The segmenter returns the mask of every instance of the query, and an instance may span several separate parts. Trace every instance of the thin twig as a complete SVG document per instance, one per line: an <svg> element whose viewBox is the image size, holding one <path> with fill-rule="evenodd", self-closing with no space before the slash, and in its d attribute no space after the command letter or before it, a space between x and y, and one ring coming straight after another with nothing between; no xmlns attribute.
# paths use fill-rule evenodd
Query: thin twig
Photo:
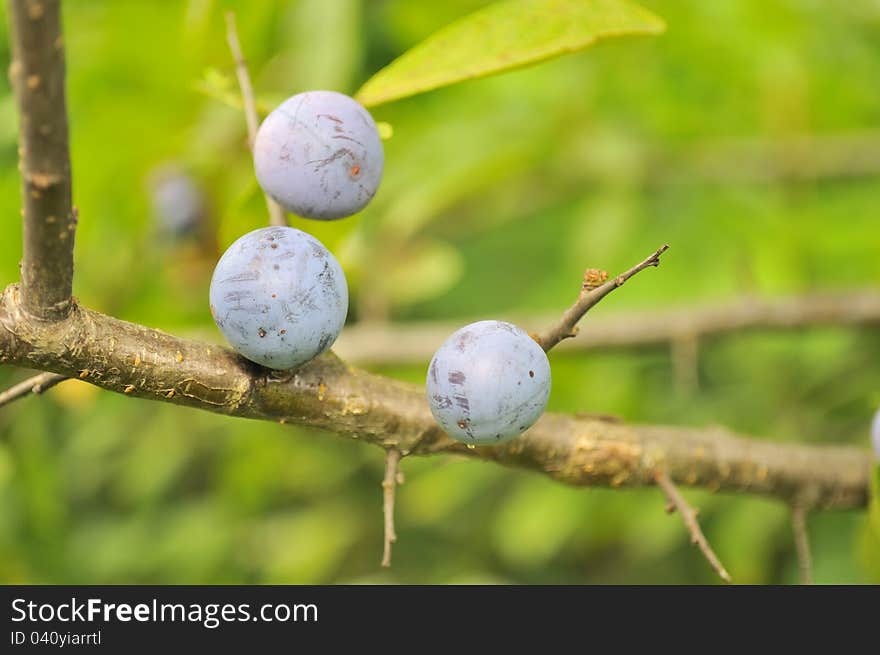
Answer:
<svg viewBox="0 0 880 655"><path fill-rule="evenodd" d="M69 378L65 376L52 373L42 373L13 386L0 394L0 407L31 394L41 394L48 389Z"/></svg>
<svg viewBox="0 0 880 655"><path fill-rule="evenodd" d="M577 335L577 324L586 313L606 296L639 272L649 267L655 267L659 265L661 256L670 246L664 245L642 262L625 272L597 286L592 285L598 273L595 269L588 269L585 275L583 286L577 300L562 316L558 322L543 334L536 337L536 340L546 352L565 339Z"/></svg>
<svg viewBox="0 0 880 655"><path fill-rule="evenodd" d="M248 139L249 149L253 152L259 121L254 93L246 62L241 47L238 36L234 11L226 12L227 33L227 40L235 62L237 75L241 92L248 133ZM267 194L266 201L270 217L270 224L274 226L287 226L287 221L283 208Z"/></svg>
<svg viewBox="0 0 880 655"><path fill-rule="evenodd" d="M401 457L400 449L395 448L389 448L386 455L386 467L385 474L382 484L383 491L384 533L384 548L382 562L382 567L391 567L391 551L392 545L397 539L394 523L395 492L397 484L402 482L402 477L399 473L398 468Z"/></svg>
<svg viewBox="0 0 880 655"><path fill-rule="evenodd" d="M725 582L731 582L730 576L717 557L706 539L699 525L697 518L697 512L685 500L669 477L662 470L656 470L654 478L663 491L668 501L667 512L678 511L691 536L691 542L698 546L712 567Z"/></svg>
<svg viewBox="0 0 880 655"><path fill-rule="evenodd" d="M812 562L806 518L807 518L807 511L802 505L794 504L791 509L791 520L798 565L800 583L804 585L808 585L813 583L812 571Z"/></svg>
<svg viewBox="0 0 880 655"><path fill-rule="evenodd" d="M880 290L866 289L842 292L773 297L742 296L706 305L655 308L591 316L589 327L574 339L564 340L555 348L572 352L667 345L682 339L706 340L749 331L797 330L823 328L856 328L880 326ZM358 323L346 327L333 347L333 351L349 363L423 363L430 360L437 344L469 320L450 321L418 321L378 324ZM552 316L514 315L504 319L519 325L550 325L556 318Z"/></svg>

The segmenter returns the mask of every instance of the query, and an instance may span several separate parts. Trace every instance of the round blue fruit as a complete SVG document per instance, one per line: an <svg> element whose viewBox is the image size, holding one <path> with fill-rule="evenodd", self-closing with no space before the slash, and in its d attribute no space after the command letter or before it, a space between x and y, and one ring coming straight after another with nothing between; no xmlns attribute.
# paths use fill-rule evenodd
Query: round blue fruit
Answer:
<svg viewBox="0 0 880 655"><path fill-rule="evenodd" d="M292 96L265 118L258 131L254 146L254 159L256 176L263 190L287 210L303 217L319 219L335 219L355 214L366 206L375 195L382 177L384 162L383 146L375 123L370 114L351 97L331 91L311 91Z"/></svg>
<svg viewBox="0 0 880 655"><path fill-rule="evenodd" d="M151 187L151 199L159 233L165 237L175 241L197 233L204 222L206 211L204 194L197 184L195 179L184 171L169 165L161 168L152 174Z"/></svg>
<svg viewBox="0 0 880 655"><path fill-rule="evenodd" d="M215 268L210 287L210 308L215 322L232 347L247 359L273 369L285 369L298 366L312 359L332 345L343 327L348 310L348 290L343 271L335 258L318 240L302 231L288 227L266 227L246 234L233 243L222 256Z"/></svg>
<svg viewBox="0 0 880 655"><path fill-rule="evenodd" d="M429 366L427 378L427 398L435 419L450 437L475 445L484 445L498 443L521 434L539 418L545 409L551 388L551 373L548 359L541 347L523 330L509 323L489 320L470 324L453 333L436 352Z"/></svg>

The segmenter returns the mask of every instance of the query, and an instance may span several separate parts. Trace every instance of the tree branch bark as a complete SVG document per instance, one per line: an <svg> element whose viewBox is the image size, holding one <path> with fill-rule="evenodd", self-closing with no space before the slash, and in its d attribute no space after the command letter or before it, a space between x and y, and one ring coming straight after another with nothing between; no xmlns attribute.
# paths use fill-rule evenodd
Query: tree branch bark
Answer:
<svg viewBox="0 0 880 655"><path fill-rule="evenodd" d="M0 299L0 363L34 368L81 379L113 392L242 417L310 425L387 448L398 447L402 455L452 453L494 461L502 465L539 471L567 484L617 487L654 485L654 471L660 466L675 483L721 491L744 492L776 497L791 503L808 493L816 509L861 507L867 504L870 457L868 451L850 447L796 445L739 437L720 427L701 428L634 425L548 413L521 437L499 446L470 449L446 436L432 418L422 388L352 368L330 353L283 377L252 364L227 349L177 337L75 306L67 319L54 323L30 320L22 308L18 285L11 285Z"/></svg>
<svg viewBox="0 0 880 655"><path fill-rule="evenodd" d="M73 269L73 246L77 220L71 198L71 178L65 93L65 69L59 0L9 0L9 19L11 24L13 59L10 70L20 115L19 146L24 210L21 302L29 313L39 318L56 319L66 315L71 305Z"/></svg>
<svg viewBox="0 0 880 655"><path fill-rule="evenodd" d="M827 326L840 327L880 326L880 290L868 290L854 292L820 293L774 298L745 297L705 306L618 312L609 316L591 315L589 327L578 334L577 339L565 339L556 346L559 352L662 345L725 335L736 332L760 330L803 329ZM428 361L433 354L433 344L440 343L466 320L455 323L437 322L347 326L333 348L346 361L362 363L375 362L417 363ZM514 317L512 322L521 325L538 325L550 323L553 319L548 317Z"/></svg>

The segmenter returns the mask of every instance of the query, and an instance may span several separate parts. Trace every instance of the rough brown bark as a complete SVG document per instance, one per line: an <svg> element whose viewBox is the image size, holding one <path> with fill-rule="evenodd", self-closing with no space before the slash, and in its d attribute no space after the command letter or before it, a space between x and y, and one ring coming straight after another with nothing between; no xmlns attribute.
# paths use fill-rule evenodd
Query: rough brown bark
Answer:
<svg viewBox="0 0 880 655"><path fill-rule="evenodd" d="M653 486L656 468L661 467L675 483L721 491L749 492L823 508L861 507L867 503L870 459L868 452L852 447L810 446L742 438L720 427L700 428L635 425L549 413L521 437L500 446L470 449L444 435L433 419L421 388L349 367L332 354L323 355L287 377L278 377L223 348L177 337L75 306L67 319L52 323L31 320L22 310L18 285L11 285L0 299L0 362L76 377L114 392L236 416L309 425L388 448L397 447L403 455L453 453L495 461L503 465L540 471L568 485Z"/></svg>
<svg viewBox="0 0 880 655"><path fill-rule="evenodd" d="M65 316L70 307L73 272L73 245L77 218L71 202L71 178L65 93L65 71L63 41L60 22L60 2L56 0L9 0L9 15L12 31L13 58L10 74L18 104L20 123L20 162L23 202L23 255L21 267L23 307L33 316L52 319Z"/></svg>

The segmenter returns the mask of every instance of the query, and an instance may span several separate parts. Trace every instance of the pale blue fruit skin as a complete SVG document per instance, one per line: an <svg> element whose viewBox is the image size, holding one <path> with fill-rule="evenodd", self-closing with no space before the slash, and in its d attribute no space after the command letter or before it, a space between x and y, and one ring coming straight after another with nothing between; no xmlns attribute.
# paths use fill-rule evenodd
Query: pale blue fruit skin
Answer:
<svg viewBox="0 0 880 655"><path fill-rule="evenodd" d="M872 442L875 459L880 463L880 409L875 414L873 418L871 436L872 434Z"/></svg>
<svg viewBox="0 0 880 655"><path fill-rule="evenodd" d="M254 145L255 173L261 188L286 209L302 217L318 219L335 219L355 214L366 206L376 193L382 177L384 162L383 146L375 122L367 110L349 96L330 91L311 91L292 96L268 115L259 128Z"/></svg>
<svg viewBox="0 0 880 655"><path fill-rule="evenodd" d="M288 227L266 227L246 234L233 243L222 256L215 268L210 287L210 308L215 322L235 351L252 361L272 369L286 369L298 366L312 359L332 345L343 327L348 309L348 289L344 274L336 259L318 240L302 231Z"/></svg>
<svg viewBox="0 0 880 655"><path fill-rule="evenodd" d="M512 324L499 321L481 321L466 326L453 333L436 352L428 368L426 387L427 398L435 419L449 436L472 445L486 445L500 443L519 435L537 421L545 409L551 388L551 374L549 362L543 350L526 332Z"/></svg>

